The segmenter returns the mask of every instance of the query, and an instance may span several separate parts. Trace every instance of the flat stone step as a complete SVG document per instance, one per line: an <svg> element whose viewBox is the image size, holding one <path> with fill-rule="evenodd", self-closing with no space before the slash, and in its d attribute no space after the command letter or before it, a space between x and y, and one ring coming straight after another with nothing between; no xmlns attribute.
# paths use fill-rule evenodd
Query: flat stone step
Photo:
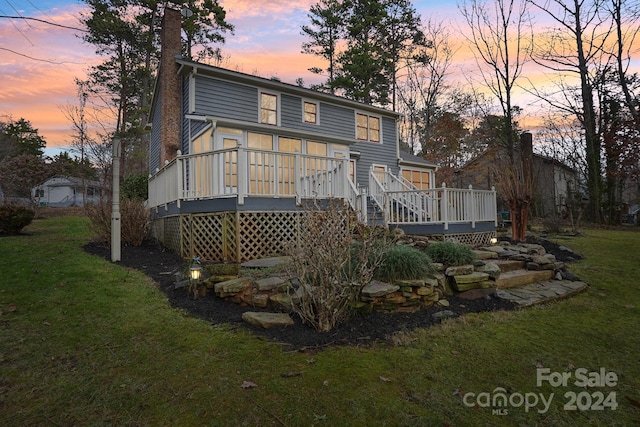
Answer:
<svg viewBox="0 0 640 427"><path fill-rule="evenodd" d="M246 322L252 325L264 328L264 329L284 327L293 325L294 322L287 313L253 312L244 312L242 315L242 319Z"/></svg>
<svg viewBox="0 0 640 427"><path fill-rule="evenodd" d="M553 270L542 270L536 271L518 270L503 273L496 281L497 289L507 289L535 283L547 281L553 278L554 274Z"/></svg>
<svg viewBox="0 0 640 427"><path fill-rule="evenodd" d="M515 289L505 289L497 290L495 295L499 298L511 301L520 307L524 307L551 302L561 299L570 297L584 291L588 288L588 284L580 281L573 282L565 280L561 281L555 280L531 284Z"/></svg>
<svg viewBox="0 0 640 427"><path fill-rule="evenodd" d="M496 260L490 260L499 266L502 273L506 273L512 271L523 269L525 265L525 261L509 260Z"/></svg>

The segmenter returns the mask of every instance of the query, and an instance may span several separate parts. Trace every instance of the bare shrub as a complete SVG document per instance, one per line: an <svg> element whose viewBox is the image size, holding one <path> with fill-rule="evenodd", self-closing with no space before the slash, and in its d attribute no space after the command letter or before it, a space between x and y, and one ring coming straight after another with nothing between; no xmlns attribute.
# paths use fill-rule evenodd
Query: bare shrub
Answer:
<svg viewBox="0 0 640 427"><path fill-rule="evenodd" d="M371 281L380 262L388 238L386 231L369 227L358 222L355 214L342 200L329 200L326 206L315 205L308 209L303 216L298 243L291 248L291 262L288 267L289 273L298 278L299 286L293 290L292 310L318 331L328 331L349 317L351 307L358 299L363 287Z"/></svg>
<svg viewBox="0 0 640 427"><path fill-rule="evenodd" d="M552 216L543 219L542 222L543 226L543 230L547 233L554 234L560 234L563 230L563 223L562 219L558 216Z"/></svg>
<svg viewBox="0 0 640 427"><path fill-rule="evenodd" d="M140 200L123 199L120 204L121 222L121 239L123 243L133 246L140 246L145 239L149 237L151 228L151 221L149 211ZM87 206L87 214L90 220L95 240L105 244L110 244L111 234L111 227L112 205L108 201L94 205Z"/></svg>

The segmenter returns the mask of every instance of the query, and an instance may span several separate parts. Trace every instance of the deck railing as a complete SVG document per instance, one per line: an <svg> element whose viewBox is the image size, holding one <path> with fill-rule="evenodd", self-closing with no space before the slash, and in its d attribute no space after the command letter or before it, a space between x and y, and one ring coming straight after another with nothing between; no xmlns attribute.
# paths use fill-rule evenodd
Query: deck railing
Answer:
<svg viewBox="0 0 640 427"><path fill-rule="evenodd" d="M348 160L343 158L333 158L296 153L287 153L240 147L212 151L204 153L184 155L180 154L149 179L149 206L155 207L185 200L206 199L237 196L239 204L243 204L246 196L278 197L294 197L299 201L303 198L334 198L352 199L348 176Z"/></svg>
<svg viewBox="0 0 640 427"><path fill-rule="evenodd" d="M492 221L497 226L496 194L495 190L477 190L470 187L466 189L447 188L445 184L440 188L434 188L425 190L411 189L401 181L390 179L386 174L378 173L370 173L370 193L372 198L384 212L384 219L387 224L427 224L440 223L444 225L444 230L448 230L450 223L470 223L475 229L475 223L481 221ZM398 186L403 186L402 190L390 189Z"/></svg>

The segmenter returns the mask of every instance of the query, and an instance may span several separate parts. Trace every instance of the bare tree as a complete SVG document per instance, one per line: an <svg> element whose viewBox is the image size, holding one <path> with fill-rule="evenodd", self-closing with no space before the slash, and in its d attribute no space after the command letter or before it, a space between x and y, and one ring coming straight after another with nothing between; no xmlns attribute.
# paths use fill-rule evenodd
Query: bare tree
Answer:
<svg viewBox="0 0 640 427"><path fill-rule="evenodd" d="M447 83L447 76L456 49L451 43L451 35L446 25L442 22L436 22L429 20L422 29L426 42L413 52L404 65L405 74L398 76L398 111L403 114L404 120L400 124L400 133L412 152L417 152L422 148L421 143L425 138L432 126L436 113L443 105L443 99L450 91L450 87Z"/></svg>
<svg viewBox="0 0 640 427"><path fill-rule="evenodd" d="M624 97L624 102L634 120L637 129L640 130L640 104L637 99L639 95L634 93L629 84L629 77L628 70L631 60L635 41L640 35L640 5L637 1L623 0L610 0L608 9L613 21L616 35L612 53L616 60L618 80Z"/></svg>
<svg viewBox="0 0 640 427"><path fill-rule="evenodd" d="M601 222L602 183L601 174L601 141L598 133L594 93L594 77L599 69L607 39L613 34L611 22L601 12L604 8L604 0L527 0L534 6L549 16L556 24L549 32L539 39L538 49L533 56L535 62L562 75L576 76L579 80L578 92L572 91L567 93L562 89L564 101L567 101L565 110L572 110L583 128L587 171L587 189L589 197L589 213L592 220Z"/></svg>
<svg viewBox="0 0 640 427"><path fill-rule="evenodd" d="M465 0L458 6L472 32L468 39L475 51L475 58L484 83L491 92L498 100L507 124L506 132L504 136L510 157L513 157L513 149L517 142L512 131L514 127L514 117L513 90L533 47L531 28L531 24L526 1L522 0L496 0L485 2L481 0Z"/></svg>

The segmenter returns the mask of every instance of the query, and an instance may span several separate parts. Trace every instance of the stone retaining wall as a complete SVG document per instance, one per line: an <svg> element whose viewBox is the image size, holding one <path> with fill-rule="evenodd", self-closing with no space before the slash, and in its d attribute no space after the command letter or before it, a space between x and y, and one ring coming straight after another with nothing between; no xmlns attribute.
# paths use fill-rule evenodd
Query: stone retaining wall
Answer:
<svg viewBox="0 0 640 427"><path fill-rule="evenodd" d="M566 270L564 263L557 261L552 254L547 254L543 246L535 244L523 244L513 245L507 242L501 242L493 246L482 247L474 251L476 258L475 264L449 267L439 264L434 264L436 273L417 280L400 280L389 283L375 280L365 286L362 291L360 300L354 308L362 311L403 312L411 312L437 305L444 307L448 306L447 296L478 289L492 290L510 287L509 280L516 280L517 286L553 278L560 280L576 280L575 276ZM291 302L299 298L297 281L282 272L261 278L243 277L236 275L214 273L202 283L217 296L233 303L288 312L291 311ZM526 278L527 271L548 272L548 275L533 274ZM418 238L416 246L422 246L426 244L425 240ZM514 268L521 270L517 276L512 272L504 272Z"/></svg>

